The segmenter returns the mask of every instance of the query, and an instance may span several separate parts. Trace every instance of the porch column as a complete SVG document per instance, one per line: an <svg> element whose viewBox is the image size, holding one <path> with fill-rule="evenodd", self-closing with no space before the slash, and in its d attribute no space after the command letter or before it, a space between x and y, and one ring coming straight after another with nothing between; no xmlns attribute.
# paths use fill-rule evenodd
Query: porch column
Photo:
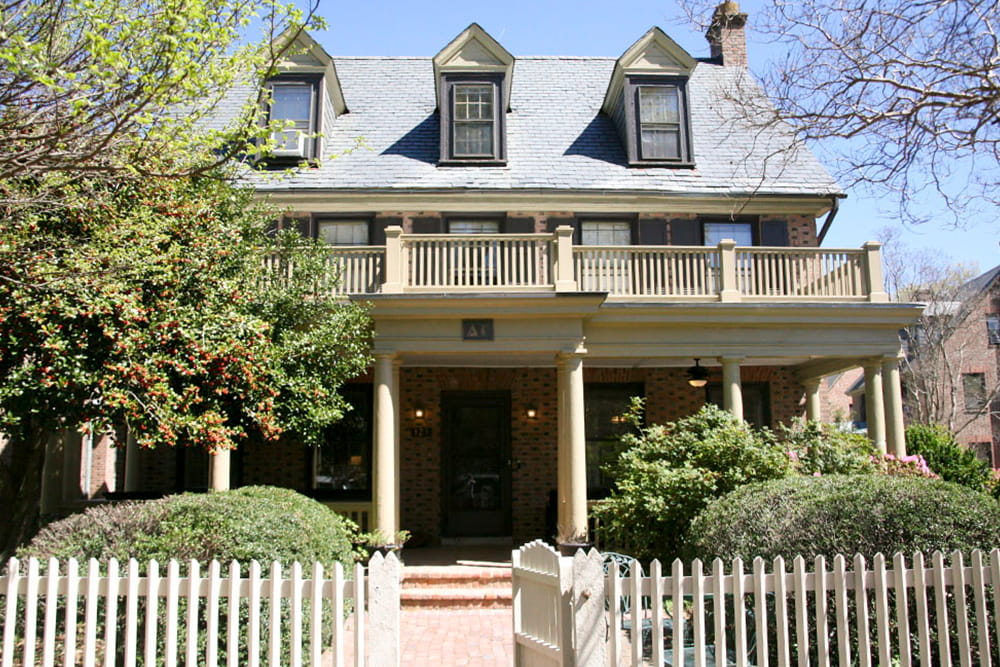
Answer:
<svg viewBox="0 0 1000 667"><path fill-rule="evenodd" d="M888 452L897 456L906 456L905 433L900 376L897 356L882 358L883 392L885 404L886 428L886 440Z"/></svg>
<svg viewBox="0 0 1000 667"><path fill-rule="evenodd" d="M230 489L231 449L219 449L209 453L209 487L211 491L225 491Z"/></svg>
<svg viewBox="0 0 1000 667"><path fill-rule="evenodd" d="M743 421L743 405L740 372L740 364L743 359L738 357L722 357L720 361L723 373L723 408L739 419Z"/></svg>
<svg viewBox="0 0 1000 667"><path fill-rule="evenodd" d="M879 451L885 453L886 447L885 411L883 399L883 386L880 362L869 362L864 365L865 387L865 402L868 437Z"/></svg>
<svg viewBox="0 0 1000 667"><path fill-rule="evenodd" d="M374 380L374 403L375 423L373 448L374 452L374 527L389 537L399 530L397 510L398 504L398 485L396 476L398 452L397 446L398 436L397 406L398 400L398 376L395 353L376 353L375 357Z"/></svg>
<svg viewBox="0 0 1000 667"><path fill-rule="evenodd" d="M124 478L124 486L123 490L126 492L134 492L140 490L140 475L141 471L139 458L140 454L140 449L134 436L129 431L126 435Z"/></svg>
<svg viewBox="0 0 1000 667"><path fill-rule="evenodd" d="M809 421L821 421L821 404L819 391L820 389L821 379L810 379L803 383L805 388L806 396L806 419Z"/></svg>
<svg viewBox="0 0 1000 667"><path fill-rule="evenodd" d="M577 352L559 355L557 363L558 370L559 426L558 469L558 538L586 540L588 530L587 517L586 442L584 415L583 350L578 348Z"/></svg>

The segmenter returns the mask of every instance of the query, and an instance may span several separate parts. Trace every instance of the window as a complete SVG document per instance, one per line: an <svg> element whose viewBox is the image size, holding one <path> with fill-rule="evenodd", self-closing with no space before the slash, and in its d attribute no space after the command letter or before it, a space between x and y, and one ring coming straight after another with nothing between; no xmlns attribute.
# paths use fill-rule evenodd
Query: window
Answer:
<svg viewBox="0 0 1000 667"><path fill-rule="evenodd" d="M322 445L314 448L313 487L320 495L344 499L366 500L371 498L371 461L373 406L371 385L347 385L342 388L344 398L354 408L344 414L342 419L328 428Z"/></svg>
<svg viewBox="0 0 1000 667"><path fill-rule="evenodd" d="M329 245L340 246L361 246L369 244L369 226L367 221L345 220L319 220L317 224L317 240Z"/></svg>
<svg viewBox="0 0 1000 667"><path fill-rule="evenodd" d="M765 382L759 383L741 383L743 401L744 421L758 428L771 427L771 422L769 392L769 385ZM714 384L706 386L706 402L723 407L723 386Z"/></svg>
<svg viewBox="0 0 1000 667"><path fill-rule="evenodd" d="M499 163L504 160L503 107L501 100L501 76L488 76L479 78L451 77L447 79L448 102L442 113L442 162L469 163Z"/></svg>
<svg viewBox="0 0 1000 667"><path fill-rule="evenodd" d="M993 453L992 442L986 441L982 442L974 442L969 444L969 449L974 452L979 459L984 462L993 467Z"/></svg>
<svg viewBox="0 0 1000 667"><path fill-rule="evenodd" d="M624 221L583 221L580 226L581 238L581 244L585 246L597 246L602 245L607 246L630 245L632 240L632 226L630 222Z"/></svg>
<svg viewBox="0 0 1000 667"><path fill-rule="evenodd" d="M494 220L449 220L448 225L449 233L456 234L495 234L499 233L499 223Z"/></svg>
<svg viewBox="0 0 1000 667"><path fill-rule="evenodd" d="M736 241L737 246L753 246L753 224L749 222L705 222L703 226L704 240L704 246L715 246L724 239L731 239Z"/></svg>
<svg viewBox="0 0 1000 667"><path fill-rule="evenodd" d="M986 317L986 321L988 340L988 345L1000 345L1000 314L988 314Z"/></svg>
<svg viewBox="0 0 1000 667"><path fill-rule="evenodd" d="M984 373L968 373L962 375L963 385L965 410L969 413L975 413L981 411L986 405L987 399L986 382Z"/></svg>
<svg viewBox="0 0 1000 667"><path fill-rule="evenodd" d="M604 468L609 464L616 460L622 450L621 437L630 431L633 427L621 416L628 411L632 396L644 396L644 386L638 383L587 383L585 387L586 469L587 477L588 497L592 499L605 497L609 494L614 482L612 477Z"/></svg>
<svg viewBox="0 0 1000 667"><path fill-rule="evenodd" d="M641 165L690 165L692 161L690 147L689 128L685 86L686 80L663 77L633 77L629 79L628 110L630 142L629 151L630 163Z"/></svg>
<svg viewBox="0 0 1000 667"><path fill-rule="evenodd" d="M269 121L284 121L285 129L274 133L275 145L271 152L271 158L308 158L316 156L316 141L312 135L318 132L319 77L288 76L275 79L268 84L271 96L270 106L268 116Z"/></svg>

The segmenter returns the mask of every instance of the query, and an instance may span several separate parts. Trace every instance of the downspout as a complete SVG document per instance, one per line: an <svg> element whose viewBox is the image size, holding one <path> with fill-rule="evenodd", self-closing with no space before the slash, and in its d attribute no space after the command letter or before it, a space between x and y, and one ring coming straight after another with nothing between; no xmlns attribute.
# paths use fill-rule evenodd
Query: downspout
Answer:
<svg viewBox="0 0 1000 667"><path fill-rule="evenodd" d="M821 246L826 235L839 210L839 203L840 195L831 195L831 207L829 212L817 237L817 245Z"/></svg>

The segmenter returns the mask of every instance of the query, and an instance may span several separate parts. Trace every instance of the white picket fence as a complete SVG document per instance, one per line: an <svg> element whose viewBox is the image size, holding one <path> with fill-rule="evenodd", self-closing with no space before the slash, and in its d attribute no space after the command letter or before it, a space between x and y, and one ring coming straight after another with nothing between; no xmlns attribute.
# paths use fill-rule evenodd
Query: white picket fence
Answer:
<svg viewBox="0 0 1000 667"><path fill-rule="evenodd" d="M296 562L285 576L280 563L272 563L265 575L260 564L253 560L245 572L233 561L224 577L220 563L213 561L204 575L196 562L192 561L183 577L178 562L171 560L162 575L157 561L150 561L142 577L138 561L130 560L124 573L115 559L103 565L91 559L84 574L75 558L62 563L52 558L44 569L38 561L11 559L0 581L3 621L1 667L21 665L105 667L143 665L204 665L208 667L269 664L353 666L399 664L399 596L401 566L395 555L374 555L367 568L357 563L350 579L338 562L330 575L316 562L307 576Z"/></svg>
<svg viewBox="0 0 1000 667"><path fill-rule="evenodd" d="M909 563L901 553L888 562L879 554L869 566L864 557L805 560L793 559L790 572L781 557L768 564L756 558L748 572L739 558L727 567L720 559L713 562L707 574L701 560L688 566L676 560L668 573L654 560L645 574L637 562L622 575L596 550L562 558L540 541L520 548L514 566L516 665L651 666L839 666L857 665L988 666L997 663L1000 652L1000 551L972 552L968 563L958 551L948 557L936 551L926 563L923 554L914 554ZM535 600L545 596L562 607L554 613L544 604L518 606L515 599ZM548 578L543 581L534 570L547 561Z"/></svg>

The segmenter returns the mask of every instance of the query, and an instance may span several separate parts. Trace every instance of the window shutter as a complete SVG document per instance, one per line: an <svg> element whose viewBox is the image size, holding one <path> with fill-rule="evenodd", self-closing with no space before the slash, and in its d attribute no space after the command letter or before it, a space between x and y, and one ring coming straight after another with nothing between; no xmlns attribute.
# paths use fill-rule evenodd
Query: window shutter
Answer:
<svg viewBox="0 0 1000 667"><path fill-rule="evenodd" d="M576 218L566 217L549 217L546 222L546 230L549 232L555 232L556 228L560 226L570 226L574 228L573 239L576 244L580 243L580 229L579 222Z"/></svg>
<svg viewBox="0 0 1000 667"><path fill-rule="evenodd" d="M781 247L789 245L789 240L787 226L786 222L782 220L764 220L761 224L760 244L763 246L776 246Z"/></svg>
<svg viewBox="0 0 1000 667"><path fill-rule="evenodd" d="M305 217L300 217L294 218L294 223L299 233L305 238L314 238L314 229L311 216L307 216Z"/></svg>
<svg viewBox="0 0 1000 667"><path fill-rule="evenodd" d="M526 234L535 233L535 219L532 217L507 217L504 226L505 233L518 234Z"/></svg>
<svg viewBox="0 0 1000 667"><path fill-rule="evenodd" d="M443 233L443 220L439 217L426 217L422 218L412 218L412 233L417 234L436 234Z"/></svg>
<svg viewBox="0 0 1000 667"><path fill-rule="evenodd" d="M371 245L378 246L385 246L385 229L389 226L402 226L402 218L397 216L376 216L373 222L370 236L371 240Z"/></svg>
<svg viewBox="0 0 1000 667"><path fill-rule="evenodd" d="M642 245L667 245L666 230L666 220L661 218L654 218L652 219L639 219L639 236L638 243Z"/></svg>
<svg viewBox="0 0 1000 667"><path fill-rule="evenodd" d="M671 245L683 245L687 246L702 245L701 223L696 220L676 219L671 221L670 225L671 229Z"/></svg>

